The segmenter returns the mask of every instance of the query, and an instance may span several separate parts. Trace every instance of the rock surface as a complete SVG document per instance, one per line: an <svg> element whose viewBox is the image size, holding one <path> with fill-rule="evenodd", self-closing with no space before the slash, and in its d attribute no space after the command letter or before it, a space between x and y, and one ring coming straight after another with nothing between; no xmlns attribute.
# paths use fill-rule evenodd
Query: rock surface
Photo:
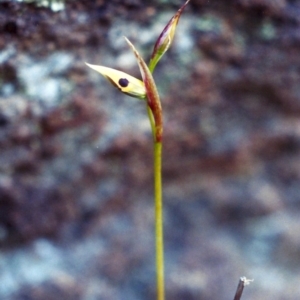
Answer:
<svg viewBox="0 0 300 300"><path fill-rule="evenodd" d="M180 5L182 1L98 0L94 1L55 1L51 9L33 2L0 1L0 298L9 300L92 299L155 299L155 287L153 241L152 170L151 136L143 102L123 96L97 74L85 67L85 61L117 68L139 77L138 67L123 38L125 34L146 58L150 56L153 44L164 26ZM254 278L254 282L244 291L243 299L293 300L299 298L300 262L299 210L300 202L300 88L300 0L192 0L180 20L174 43L158 66L154 75L162 97L165 120L163 176L164 180L166 267L166 295L171 300L232 299L240 276Z"/></svg>

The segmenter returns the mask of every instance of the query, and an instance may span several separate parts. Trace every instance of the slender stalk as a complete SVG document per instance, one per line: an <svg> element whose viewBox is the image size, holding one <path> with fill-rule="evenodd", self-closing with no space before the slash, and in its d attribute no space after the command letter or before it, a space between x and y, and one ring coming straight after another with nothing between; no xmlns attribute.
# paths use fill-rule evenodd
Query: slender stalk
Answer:
<svg viewBox="0 0 300 300"><path fill-rule="evenodd" d="M155 212L155 232L156 254L156 265L157 287L157 300L164 300L164 252L163 229L163 214L162 191L162 177L161 173L162 157L162 142L154 141L154 190Z"/></svg>
<svg viewBox="0 0 300 300"><path fill-rule="evenodd" d="M155 218L155 236L156 258L156 269L157 291L157 300L165 300L164 275L164 251L163 228L163 210L162 187L162 141L161 137L162 131L162 115L159 121L156 119L154 114L161 114L161 109L159 97L158 97L159 106L157 110L152 111L151 107L147 104L147 110L152 132L153 136L154 150L154 196ZM154 71L155 65L151 64L149 68L151 73Z"/></svg>
<svg viewBox="0 0 300 300"><path fill-rule="evenodd" d="M150 107L149 106L148 104L147 106L147 110L148 116L150 123L152 133L154 141L155 143L155 122L153 114Z"/></svg>

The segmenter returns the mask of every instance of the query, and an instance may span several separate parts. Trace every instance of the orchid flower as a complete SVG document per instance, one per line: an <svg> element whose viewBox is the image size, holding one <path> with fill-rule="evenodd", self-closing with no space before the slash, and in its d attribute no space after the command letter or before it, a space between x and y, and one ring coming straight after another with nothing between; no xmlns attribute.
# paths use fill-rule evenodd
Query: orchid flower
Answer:
<svg viewBox="0 0 300 300"><path fill-rule="evenodd" d="M158 92L152 74L158 62L164 54L169 48L173 40L177 24L184 9L190 0L187 0L184 4L171 19L163 30L156 42L150 59L149 68L148 66L130 41L125 37L126 41L133 52L137 60L142 78L141 80L121 71L106 67L86 63L88 66L101 74L122 92L130 96L146 100L148 114L153 135L154 141L154 181L155 215L155 230L156 252L157 291L157 300L164 300L164 262L163 239L163 220L162 197L162 181L161 177L162 149L163 121L161 104Z"/></svg>
<svg viewBox="0 0 300 300"><path fill-rule="evenodd" d="M94 65L86 63L86 65L93 69L101 74L107 79L122 92L130 96L138 98L143 99L146 97L146 91L144 83L140 80L128 74L121 71L106 67L97 65Z"/></svg>
<svg viewBox="0 0 300 300"><path fill-rule="evenodd" d="M143 80L142 81L128 74L121 71L106 67L97 65L94 65L86 63L89 67L100 73L122 92L130 96L142 99L147 99L148 107L151 111L149 115L152 129L156 141L161 140L162 136L162 112L160 100L152 74L157 63L169 48L173 40L176 28L180 17L184 9L190 0L187 0L184 4L171 19L163 30L156 42L150 59L149 68L130 41L125 37L127 42L133 51L138 63Z"/></svg>

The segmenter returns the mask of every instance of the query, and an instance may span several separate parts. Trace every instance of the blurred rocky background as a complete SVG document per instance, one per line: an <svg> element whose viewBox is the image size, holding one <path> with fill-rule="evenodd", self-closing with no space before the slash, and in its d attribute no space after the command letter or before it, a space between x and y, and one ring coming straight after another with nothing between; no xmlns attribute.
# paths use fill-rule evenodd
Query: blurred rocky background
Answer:
<svg viewBox="0 0 300 300"><path fill-rule="evenodd" d="M0 6L0 299L9 300L97 300L146 300L155 299L155 279L153 233L152 152L151 138L144 102L122 95L95 72L85 67L85 61L119 69L139 77L139 71L133 55L123 39L124 34L132 41L143 56L148 59L156 39L170 18L184 2L179 0L164 0L12 1L1 1ZM160 62L154 74L162 97L165 120L163 176L164 180L166 269L166 300L232 299L240 276L255 279L245 290L242 299L292 300L300 298L300 0L192 0L181 17L173 46Z"/></svg>

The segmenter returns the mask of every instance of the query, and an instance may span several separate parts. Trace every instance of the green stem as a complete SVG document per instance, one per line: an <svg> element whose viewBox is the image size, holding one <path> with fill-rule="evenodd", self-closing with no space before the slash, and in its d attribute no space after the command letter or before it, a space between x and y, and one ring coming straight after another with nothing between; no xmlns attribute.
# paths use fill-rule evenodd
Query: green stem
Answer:
<svg viewBox="0 0 300 300"><path fill-rule="evenodd" d="M164 252L163 229L163 215L162 192L162 177L161 173L162 157L162 141L154 141L154 190L155 212L155 225L156 259L156 264L157 286L157 300L164 300Z"/></svg>
<svg viewBox="0 0 300 300"><path fill-rule="evenodd" d="M149 121L150 121L151 129L154 141L154 143L156 138L155 133L156 131L155 126L155 122L153 114L151 108L150 109L149 105L147 105L147 110Z"/></svg>
<svg viewBox="0 0 300 300"><path fill-rule="evenodd" d="M147 106L147 110L152 132L153 136L154 150L154 196L155 218L155 236L156 258L156 269L157 291L157 300L165 300L164 275L164 250L163 227L163 210L162 187L162 118L155 118L154 114L157 113L161 114L161 109L159 97L157 94L157 101L159 102L156 110L152 110L148 104ZM151 60L149 68L151 73L153 73L157 61L155 62ZM154 88L156 84L153 82Z"/></svg>
<svg viewBox="0 0 300 300"><path fill-rule="evenodd" d="M152 74L153 74L153 72L157 63L157 60L156 62L151 59L149 65L149 69Z"/></svg>

